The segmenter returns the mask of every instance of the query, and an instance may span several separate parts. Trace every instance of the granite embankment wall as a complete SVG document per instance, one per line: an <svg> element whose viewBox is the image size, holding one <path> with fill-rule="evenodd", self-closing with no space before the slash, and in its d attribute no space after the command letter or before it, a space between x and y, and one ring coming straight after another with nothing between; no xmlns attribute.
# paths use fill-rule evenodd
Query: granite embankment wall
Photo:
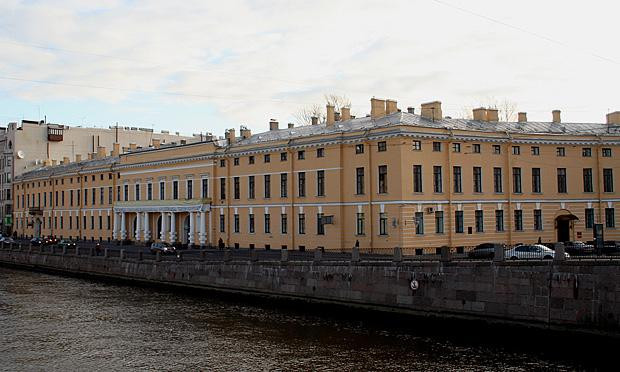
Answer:
<svg viewBox="0 0 620 372"><path fill-rule="evenodd" d="M36 269L54 270L75 274L84 274L225 291L338 304L362 308L426 316L482 319L487 321L620 336L620 265L619 261L587 262L572 261L560 262L545 261L532 262L453 261L449 262L305 261L205 260L162 261L39 253L14 250L0 250L0 264ZM412 289L413 279L418 283L417 289Z"/></svg>

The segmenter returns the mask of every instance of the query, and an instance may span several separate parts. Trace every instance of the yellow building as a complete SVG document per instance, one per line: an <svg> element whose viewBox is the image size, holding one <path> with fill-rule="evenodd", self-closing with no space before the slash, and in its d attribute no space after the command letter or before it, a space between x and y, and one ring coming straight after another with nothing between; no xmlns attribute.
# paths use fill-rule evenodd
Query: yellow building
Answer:
<svg viewBox="0 0 620 372"><path fill-rule="evenodd" d="M345 107L340 114L328 105L326 122L305 126L280 128L276 121L269 122L269 131L253 135L243 126L238 137L231 128L224 138L177 146L165 146L155 141L151 147L88 162L51 167L25 174L16 181L15 195L17 234L26 236L37 235L40 217L83 216L82 224L56 226L42 220L40 233L94 239L127 239L146 242L159 240L204 246L342 250L358 245L375 250L403 247L406 251L443 246L468 247L484 242L517 242L591 240L594 223L604 224L606 240L620 240L615 224L618 199L614 179L619 167L620 111L607 115L607 123L561 123L559 110L552 113L552 122L528 122L525 113L520 113L518 122L499 122L497 109L475 108L472 120L443 118L440 102L423 103L420 114L398 111L396 101L371 99L371 115L355 119ZM92 195L91 189L105 190L101 204L73 205L39 203L38 195L52 186L51 192L75 189L73 194ZM66 184L72 179L84 180L88 172L92 183ZM98 216L103 216L102 228L98 229ZM106 225L106 215L111 215L111 226Z"/></svg>

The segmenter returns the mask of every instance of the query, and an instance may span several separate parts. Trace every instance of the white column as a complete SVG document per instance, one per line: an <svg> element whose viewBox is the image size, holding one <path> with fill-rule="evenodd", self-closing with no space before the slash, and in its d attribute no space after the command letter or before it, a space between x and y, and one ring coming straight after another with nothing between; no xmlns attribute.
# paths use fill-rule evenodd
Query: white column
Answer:
<svg viewBox="0 0 620 372"><path fill-rule="evenodd" d="M176 227L175 214L176 213L172 212L170 214L170 243L174 244L176 242L177 238Z"/></svg>
<svg viewBox="0 0 620 372"><path fill-rule="evenodd" d="M140 239L141 221L141 214L140 212L136 212L136 221L135 236L135 240L137 243Z"/></svg>
<svg viewBox="0 0 620 372"><path fill-rule="evenodd" d="M205 246L206 236L205 230L206 226L206 222L205 218L206 214L204 211L201 211L199 217L200 224L199 227L199 242L200 246Z"/></svg>
<svg viewBox="0 0 620 372"><path fill-rule="evenodd" d="M212 215L211 210L209 210L208 215L208 227L209 245L212 246L213 246L213 238L212 221Z"/></svg>
<svg viewBox="0 0 620 372"><path fill-rule="evenodd" d="M119 239L119 233L118 229L119 221L118 217L119 217L117 212L116 211L113 215L113 239L115 240ZM72 218L71 216L68 218Z"/></svg>
<svg viewBox="0 0 620 372"><path fill-rule="evenodd" d="M151 238L150 223L149 218L149 214L148 212L144 212L144 235L143 233L144 240L145 242L150 240Z"/></svg>
<svg viewBox="0 0 620 372"><path fill-rule="evenodd" d="M160 237L159 237L161 241L166 241L167 234L167 230L168 222L167 224L168 214L165 212L161 212L161 226Z"/></svg>
<svg viewBox="0 0 620 372"><path fill-rule="evenodd" d="M120 229L121 233L121 240L125 240L127 238L126 223L126 214L125 212L121 212L121 225Z"/></svg>
<svg viewBox="0 0 620 372"><path fill-rule="evenodd" d="M195 223L196 213L194 212L189 212L189 221L190 223L188 237L188 242L191 247L194 244L195 240Z"/></svg>

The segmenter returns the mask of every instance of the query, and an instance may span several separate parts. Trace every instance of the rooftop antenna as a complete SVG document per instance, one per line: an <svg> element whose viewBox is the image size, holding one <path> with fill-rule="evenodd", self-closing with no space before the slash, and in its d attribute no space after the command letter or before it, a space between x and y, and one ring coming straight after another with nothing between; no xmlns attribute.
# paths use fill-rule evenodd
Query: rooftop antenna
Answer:
<svg viewBox="0 0 620 372"><path fill-rule="evenodd" d="M115 129L115 143L118 143L118 122L116 122Z"/></svg>

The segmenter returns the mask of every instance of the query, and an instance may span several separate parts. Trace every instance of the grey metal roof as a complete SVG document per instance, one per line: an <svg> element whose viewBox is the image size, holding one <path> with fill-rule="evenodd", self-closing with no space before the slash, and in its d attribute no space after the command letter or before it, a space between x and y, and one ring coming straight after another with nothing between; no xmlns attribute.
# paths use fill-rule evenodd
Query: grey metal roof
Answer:
<svg viewBox="0 0 620 372"><path fill-rule="evenodd" d="M613 126L603 123L573 123L529 122L483 122L474 120L445 118L440 120L429 120L419 115L403 112L399 112L377 119L373 119L369 117L357 118L340 122L336 122L334 126L328 127L324 124L303 126L276 130L255 134L246 139L238 140L237 145L245 145L273 141L279 141L318 135L339 133L400 125L416 127L459 130L489 133L536 134L551 135L620 136L620 126Z"/></svg>
<svg viewBox="0 0 620 372"><path fill-rule="evenodd" d="M16 177L17 180L23 180L39 178L52 177L61 174L74 173L83 170L95 169L113 164L119 160L119 158L110 156L100 159L85 160L78 163L74 162L67 164L52 166L48 166L33 170Z"/></svg>

